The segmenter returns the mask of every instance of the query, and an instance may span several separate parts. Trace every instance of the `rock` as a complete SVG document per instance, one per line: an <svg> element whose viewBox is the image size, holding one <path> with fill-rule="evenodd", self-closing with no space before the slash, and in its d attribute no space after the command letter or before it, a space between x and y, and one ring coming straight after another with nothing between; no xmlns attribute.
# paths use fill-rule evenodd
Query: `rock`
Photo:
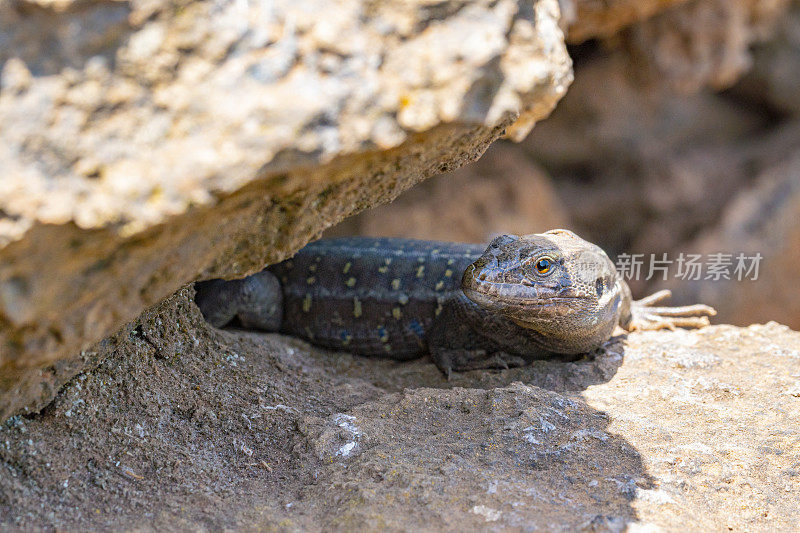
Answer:
<svg viewBox="0 0 800 533"><path fill-rule="evenodd" d="M624 28L648 18L670 7L680 5L688 0L561 0L562 11L566 16L566 21L568 40L573 43L579 43L592 38L609 38Z"/></svg>
<svg viewBox="0 0 800 533"><path fill-rule="evenodd" d="M660 284L660 288L679 288L679 302L702 301L716 307L719 312L718 319L726 323L745 324L753 316L771 316L795 328L800 328L800 219L800 151L795 146L794 152L781 161L762 171L753 185L739 192L726 209L719 224L708 229L680 250L686 253L694 253L706 258L718 253L729 254L724 259L729 264L724 277L718 278L706 270L698 280L675 280ZM794 144L800 135L800 124L793 124L783 132ZM744 269L737 272L738 258L741 253L744 257ZM764 146L775 149L774 139L763 139Z"/></svg>
<svg viewBox="0 0 800 533"><path fill-rule="evenodd" d="M568 226L567 217L550 179L534 162L509 143L497 142L479 160L454 171L428 180L404 193L390 204L366 211L347 219L327 232L326 236L364 235L401 237L460 242L485 243L499 234L506 233L522 235Z"/></svg>
<svg viewBox="0 0 800 533"><path fill-rule="evenodd" d="M540 124L519 149L543 166L555 181L555 190L579 232L611 253L644 253L669 251L717 222L729 202L750 180L750 173L764 165L765 152L752 144L773 126L769 119L756 110L744 108L722 96L704 92L691 95L678 95L664 87L644 87L638 83L624 55L619 50L593 57L576 71L576 79L566 97L548 120ZM783 134L782 141L773 143L777 152L790 150L790 137Z"/></svg>
<svg viewBox="0 0 800 533"><path fill-rule="evenodd" d="M31 0L0 3L0 161L4 161L0 190L0 420L21 409L36 409L48 402L56 388L82 366L76 355L188 282L201 278L243 276L292 253L328 226L357 211L388 200L420 180L477 158L502 132L519 139L540 118L548 114L571 81L571 63L564 46L556 0L444 2L287 1L257 2Z"/></svg>
<svg viewBox="0 0 800 533"><path fill-rule="evenodd" d="M706 90L692 95L680 95L658 86L647 92L630 74L620 50L596 57L578 67L573 87L554 113L518 148L544 166L555 181L554 188L579 232L613 254L667 254L672 263L669 282L646 281L644 275L630 283L638 298L662 288L671 288L676 303L702 302L719 308L718 322L746 325L755 320L776 320L795 328L800 327L799 295L793 288L798 286L795 221L800 213L797 161L800 124L792 116L775 114L771 106L758 107L732 96L741 93L714 94ZM711 253L754 255L757 251L764 257L758 282L675 279L679 254L701 253L707 263Z"/></svg>
<svg viewBox="0 0 800 533"><path fill-rule="evenodd" d="M729 87L749 69L752 63L750 48L755 44L770 39L775 32L775 25L787 12L791 5L789 0L560 0L563 15L562 22L569 42L577 44L592 39L601 39L607 47L624 49L631 59L632 69L655 85L665 85L683 92L695 92L707 86L717 89ZM784 60L777 68L786 68ZM787 59L786 54L781 52L781 59Z"/></svg>
<svg viewBox="0 0 800 533"><path fill-rule="evenodd" d="M287 336L209 329L185 289L96 347L99 365L71 381L41 414L11 417L0 428L0 528L115 529L461 530L482 528L563 530L688 529L792 529L799 518L796 430L800 421L800 334L774 323L747 327L715 326L698 331L648 332L612 339L601 354L575 362L540 361L531 366L506 371L458 373L448 382L428 359L402 363L322 351Z"/></svg>
<svg viewBox="0 0 800 533"><path fill-rule="evenodd" d="M767 106L776 112L800 116L800 100L797 89L800 84L800 14L800 7L795 4L787 16L781 18L773 38L753 49L753 67L734 89L736 94L753 102L757 105Z"/></svg>
<svg viewBox="0 0 800 533"><path fill-rule="evenodd" d="M788 10L789 0L694 0L682 6L665 12L631 28L627 42L630 53L637 66L648 73L655 83L668 85L684 92L695 92L705 86L720 89L729 88L751 65L750 46L772 34L775 21Z"/></svg>

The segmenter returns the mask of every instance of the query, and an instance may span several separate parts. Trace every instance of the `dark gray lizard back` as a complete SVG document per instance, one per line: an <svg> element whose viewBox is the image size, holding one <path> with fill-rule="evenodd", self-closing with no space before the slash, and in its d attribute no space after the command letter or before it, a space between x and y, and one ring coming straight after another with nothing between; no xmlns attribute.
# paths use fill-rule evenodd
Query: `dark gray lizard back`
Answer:
<svg viewBox="0 0 800 533"><path fill-rule="evenodd" d="M389 355L396 359L417 357L427 352L426 334L446 299L460 291L461 278L466 267L480 256L486 246L389 238L368 238L359 237L316 241L301 249L293 258L267 268L280 280L284 297L284 311L281 332L308 339L318 345L368 355Z"/></svg>

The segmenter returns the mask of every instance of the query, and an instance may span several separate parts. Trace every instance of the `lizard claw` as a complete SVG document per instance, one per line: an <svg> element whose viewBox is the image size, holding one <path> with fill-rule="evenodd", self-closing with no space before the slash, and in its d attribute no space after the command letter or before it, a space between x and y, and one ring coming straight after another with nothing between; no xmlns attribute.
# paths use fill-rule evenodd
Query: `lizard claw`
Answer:
<svg viewBox="0 0 800 533"><path fill-rule="evenodd" d="M479 349L475 350L455 349L453 350L442 350L438 351L433 354L433 360L446 376L449 382L452 375L453 371L463 371L489 369L501 369L505 370L515 367L523 366L528 363L524 358L504 352L495 352L489 353L485 350Z"/></svg>
<svg viewBox="0 0 800 533"><path fill-rule="evenodd" d="M677 327L688 328L700 328L710 325L709 317L717 314L716 310L709 306L700 304L672 307L657 307L653 305L671 296L671 292L667 290L662 290L640 300L633 302L631 312L632 316L631 321L627 329L631 331L638 331L667 329L674 331Z"/></svg>

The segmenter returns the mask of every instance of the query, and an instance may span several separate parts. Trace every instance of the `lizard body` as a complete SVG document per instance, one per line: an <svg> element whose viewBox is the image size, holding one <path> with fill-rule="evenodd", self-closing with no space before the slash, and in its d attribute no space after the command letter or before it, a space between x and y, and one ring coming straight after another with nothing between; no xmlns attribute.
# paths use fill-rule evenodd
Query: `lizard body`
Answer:
<svg viewBox="0 0 800 533"><path fill-rule="evenodd" d="M323 347L371 356L386 356L404 361L429 353L443 371L514 366L555 354L576 355L592 351L608 340L617 325L626 329L705 325L714 310L704 305L675 308L651 307L668 294L664 292L634 303L626 283L618 276L613 264L602 249L563 229L520 237L503 235L485 246L404 239L358 237L317 241L306 246L293 257L242 280L227 281L217 280L198 283L196 300L205 317L215 326L222 326L237 317L243 326L291 334Z"/></svg>

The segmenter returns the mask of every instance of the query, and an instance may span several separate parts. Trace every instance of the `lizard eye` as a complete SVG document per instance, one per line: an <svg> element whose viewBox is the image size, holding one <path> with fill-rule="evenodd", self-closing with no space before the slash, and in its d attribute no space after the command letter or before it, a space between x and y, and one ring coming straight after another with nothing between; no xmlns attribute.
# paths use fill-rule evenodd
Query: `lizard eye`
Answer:
<svg viewBox="0 0 800 533"><path fill-rule="evenodd" d="M535 268L537 272L541 275L546 275L551 271L552 267L552 260L546 257L545 257L538 260L535 264Z"/></svg>

